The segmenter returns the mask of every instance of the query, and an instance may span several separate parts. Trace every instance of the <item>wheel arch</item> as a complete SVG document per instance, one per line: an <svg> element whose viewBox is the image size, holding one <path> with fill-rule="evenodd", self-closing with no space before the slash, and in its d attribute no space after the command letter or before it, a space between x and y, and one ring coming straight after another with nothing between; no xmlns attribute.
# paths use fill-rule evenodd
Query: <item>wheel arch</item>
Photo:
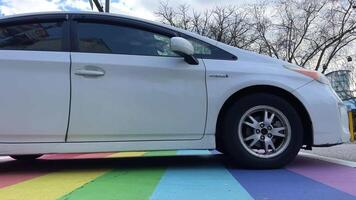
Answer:
<svg viewBox="0 0 356 200"><path fill-rule="evenodd" d="M312 148L313 142L313 133L312 122L309 114L307 110L300 100L288 91L279 87L268 85L255 85L253 86L249 86L238 91L232 94L224 103L219 112L216 125L216 147L218 151L224 152L223 142L222 137L222 126L224 118L226 112L233 102L237 101L240 98L247 95L255 93L264 93L273 94L277 96L281 97L285 99L293 105L296 109L302 120L304 133L303 138L303 144L307 150Z"/></svg>

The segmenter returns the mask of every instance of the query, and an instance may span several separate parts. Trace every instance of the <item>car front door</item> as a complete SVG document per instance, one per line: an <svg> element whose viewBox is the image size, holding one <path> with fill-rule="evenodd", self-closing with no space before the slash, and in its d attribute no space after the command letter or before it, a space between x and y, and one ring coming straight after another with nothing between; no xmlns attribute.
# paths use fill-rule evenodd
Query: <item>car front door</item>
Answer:
<svg viewBox="0 0 356 200"><path fill-rule="evenodd" d="M71 114L68 135L68 141L122 141L163 140L200 139L204 134L207 100L205 78L205 68L202 60L196 65L189 65L180 57L169 50L170 39L174 34L157 27L132 21L109 21L78 17L73 22L73 28L75 28L76 48L71 54L72 65L71 76L72 89L71 104Z"/></svg>
<svg viewBox="0 0 356 200"><path fill-rule="evenodd" d="M0 103L0 143L4 142L9 143L36 142L64 142L68 124L70 93L70 53L65 51L66 19L66 15L56 16L52 16L32 17L21 17L13 19L0 20Z"/></svg>

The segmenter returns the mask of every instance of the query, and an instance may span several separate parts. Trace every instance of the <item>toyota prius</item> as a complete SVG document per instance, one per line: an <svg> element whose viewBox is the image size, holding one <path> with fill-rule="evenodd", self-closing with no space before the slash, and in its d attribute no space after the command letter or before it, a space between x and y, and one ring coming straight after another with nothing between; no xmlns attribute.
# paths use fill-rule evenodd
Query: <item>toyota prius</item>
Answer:
<svg viewBox="0 0 356 200"><path fill-rule="evenodd" d="M346 142L348 138L348 120L345 106L333 90L325 76L318 72L305 69L290 63L236 48L174 27L122 15L76 12L51 12L1 17L0 25L0 155L9 155L16 159L35 159L44 154L155 150L198 149L216 149L225 154L235 164L249 168L273 168L282 167L293 160L301 148L310 149L314 146L329 146Z"/></svg>

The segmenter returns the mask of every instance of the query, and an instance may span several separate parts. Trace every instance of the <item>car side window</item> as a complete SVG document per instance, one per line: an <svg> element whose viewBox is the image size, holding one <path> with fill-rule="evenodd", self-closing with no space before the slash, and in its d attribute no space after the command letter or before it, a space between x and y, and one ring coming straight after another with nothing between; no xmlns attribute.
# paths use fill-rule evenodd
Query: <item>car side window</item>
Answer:
<svg viewBox="0 0 356 200"><path fill-rule="evenodd" d="M195 38L189 36L183 35L184 38L191 42L194 48L194 54L197 58L208 59L227 60L234 60L238 59L233 55L217 47L199 40Z"/></svg>
<svg viewBox="0 0 356 200"><path fill-rule="evenodd" d="M63 27L63 22L52 22L50 23L31 23L12 25L0 25L0 50L22 50L45 51L62 51Z"/></svg>
<svg viewBox="0 0 356 200"><path fill-rule="evenodd" d="M104 53L123 54L134 55L157 56L178 56L170 50L170 37L160 34L136 28L118 25L96 23L78 22L78 44L80 52L95 53Z"/></svg>
<svg viewBox="0 0 356 200"><path fill-rule="evenodd" d="M185 38L193 45L194 49L194 54L197 55L211 55L212 53L211 49L208 45L201 42L197 40L190 38Z"/></svg>

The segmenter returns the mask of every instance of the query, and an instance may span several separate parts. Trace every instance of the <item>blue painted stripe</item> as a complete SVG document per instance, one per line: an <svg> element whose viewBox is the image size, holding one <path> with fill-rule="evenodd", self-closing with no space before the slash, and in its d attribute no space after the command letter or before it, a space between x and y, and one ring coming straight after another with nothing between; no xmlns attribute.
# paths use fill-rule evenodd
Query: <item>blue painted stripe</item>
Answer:
<svg viewBox="0 0 356 200"><path fill-rule="evenodd" d="M177 153L177 155L211 155L211 152L208 150L178 150Z"/></svg>
<svg viewBox="0 0 356 200"><path fill-rule="evenodd" d="M150 200L191 200L195 199L214 200L250 200L254 199L250 195L230 173L222 164L212 162L210 163L199 165L176 167L168 168L159 183L151 197ZM177 154L182 155L197 155L198 152L201 155L210 155L209 151L178 151Z"/></svg>
<svg viewBox="0 0 356 200"><path fill-rule="evenodd" d="M256 200L264 200L268 199L275 200L301 200L299 199L308 200L315 200L319 199L328 200L355 200L355 197L328 186L320 183L308 178L294 173L285 169L273 170L242 170L230 169L231 174L239 181Z"/></svg>

